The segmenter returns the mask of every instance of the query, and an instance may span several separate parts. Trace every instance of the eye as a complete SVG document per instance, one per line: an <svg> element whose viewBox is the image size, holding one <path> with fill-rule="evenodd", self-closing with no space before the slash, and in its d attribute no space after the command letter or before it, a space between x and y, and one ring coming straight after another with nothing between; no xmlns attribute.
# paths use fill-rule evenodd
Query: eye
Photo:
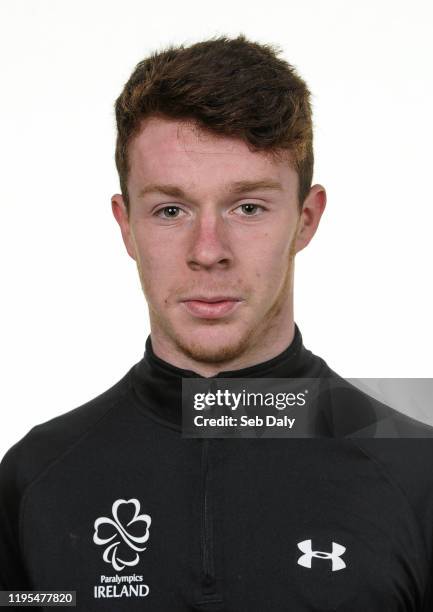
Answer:
<svg viewBox="0 0 433 612"><path fill-rule="evenodd" d="M170 205L162 208L155 212L154 215L160 218L170 219L174 219L178 218L179 215L173 214L173 212L180 211L180 207L172 205ZM161 216L160 213L164 212L166 211L170 214L166 215L165 214Z"/></svg>
<svg viewBox="0 0 433 612"><path fill-rule="evenodd" d="M245 216L259 216L256 214L250 214L252 208L253 209L261 209L262 211L266 210L264 207L257 204L251 203L247 203L240 205L238 208L244 209L247 213Z"/></svg>

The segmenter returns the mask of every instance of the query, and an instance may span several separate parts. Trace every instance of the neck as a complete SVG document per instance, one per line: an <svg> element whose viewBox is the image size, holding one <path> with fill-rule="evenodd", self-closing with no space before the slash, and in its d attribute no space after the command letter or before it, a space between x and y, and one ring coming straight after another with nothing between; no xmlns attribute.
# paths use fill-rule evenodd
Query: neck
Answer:
<svg viewBox="0 0 433 612"><path fill-rule="evenodd" d="M162 422L172 424L176 430L180 428L182 417L182 378L198 378L202 377L195 369L184 369L158 357L153 348L150 334L146 341L146 349L142 359L134 367L131 372L132 383L140 409ZM286 345L280 353L270 358L246 367L227 369L219 372L215 378L255 378L318 377L326 366L325 362L303 346L300 330L295 323L295 334L292 341Z"/></svg>

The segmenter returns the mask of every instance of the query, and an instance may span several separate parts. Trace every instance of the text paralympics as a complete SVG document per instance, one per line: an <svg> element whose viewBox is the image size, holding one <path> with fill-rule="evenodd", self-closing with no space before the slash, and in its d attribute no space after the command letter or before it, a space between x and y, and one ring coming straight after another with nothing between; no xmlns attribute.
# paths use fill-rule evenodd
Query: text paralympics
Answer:
<svg viewBox="0 0 433 612"><path fill-rule="evenodd" d="M101 575L100 578L101 583L120 583L129 582L127 583L136 582L143 582L143 576L134 574L130 575L121 576L117 575L113 576L109 576Z"/></svg>

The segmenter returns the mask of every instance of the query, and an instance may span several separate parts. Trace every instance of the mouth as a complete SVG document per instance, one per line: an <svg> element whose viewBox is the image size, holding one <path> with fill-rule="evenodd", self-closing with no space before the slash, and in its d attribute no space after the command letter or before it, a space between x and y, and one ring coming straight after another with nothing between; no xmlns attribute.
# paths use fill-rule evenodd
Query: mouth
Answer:
<svg viewBox="0 0 433 612"><path fill-rule="evenodd" d="M212 298L197 298L182 300L182 303L188 312L192 315L199 318L212 319L220 318L231 314L239 307L243 300L238 298L218 297Z"/></svg>

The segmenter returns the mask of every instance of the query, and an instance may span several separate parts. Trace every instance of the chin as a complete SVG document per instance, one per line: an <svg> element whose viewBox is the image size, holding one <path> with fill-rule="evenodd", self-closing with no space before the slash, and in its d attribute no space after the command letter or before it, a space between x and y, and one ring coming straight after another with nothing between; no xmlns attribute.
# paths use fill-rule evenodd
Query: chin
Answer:
<svg viewBox="0 0 433 612"><path fill-rule="evenodd" d="M218 325L204 326L200 329L189 330L184 328L178 333L176 333L176 342L180 349L191 358L197 361L208 363L221 363L236 358L245 351L251 333L234 329L234 326L221 324Z"/></svg>

